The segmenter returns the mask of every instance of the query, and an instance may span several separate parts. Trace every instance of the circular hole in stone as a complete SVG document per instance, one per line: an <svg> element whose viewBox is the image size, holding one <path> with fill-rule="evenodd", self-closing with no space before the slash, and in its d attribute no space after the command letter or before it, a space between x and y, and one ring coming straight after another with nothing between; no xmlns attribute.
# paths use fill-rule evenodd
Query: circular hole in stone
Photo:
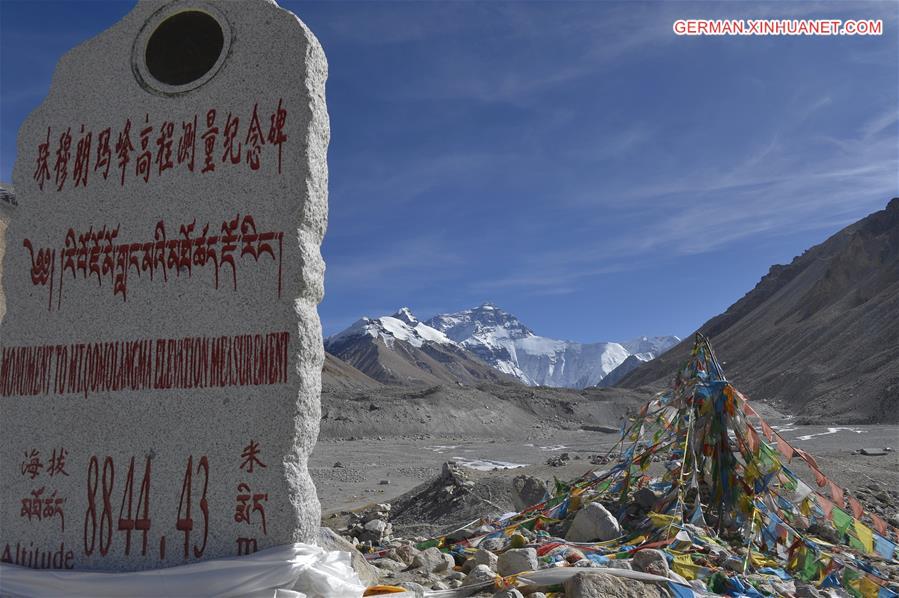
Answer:
<svg viewBox="0 0 899 598"><path fill-rule="evenodd" d="M145 60L148 71L158 81L171 86L179 86L188 84L201 78L216 64L224 45L224 35L221 27L217 20L207 13L199 11L188 11L175 14L161 23L151 35L146 45Z"/></svg>

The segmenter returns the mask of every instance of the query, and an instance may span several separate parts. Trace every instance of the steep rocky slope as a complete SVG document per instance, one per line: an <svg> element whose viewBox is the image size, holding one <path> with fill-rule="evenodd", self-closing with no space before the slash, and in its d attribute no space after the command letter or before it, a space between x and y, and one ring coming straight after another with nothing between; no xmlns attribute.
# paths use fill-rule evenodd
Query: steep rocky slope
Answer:
<svg viewBox="0 0 899 598"><path fill-rule="evenodd" d="M849 226L793 260L788 266L777 265L744 297L700 328L711 340L732 381L753 399L772 401L801 416L822 421L867 422L899 422L899 198L892 199L887 207ZM634 369L619 382L621 387L662 386L688 353L693 339L687 339L661 356Z"/></svg>

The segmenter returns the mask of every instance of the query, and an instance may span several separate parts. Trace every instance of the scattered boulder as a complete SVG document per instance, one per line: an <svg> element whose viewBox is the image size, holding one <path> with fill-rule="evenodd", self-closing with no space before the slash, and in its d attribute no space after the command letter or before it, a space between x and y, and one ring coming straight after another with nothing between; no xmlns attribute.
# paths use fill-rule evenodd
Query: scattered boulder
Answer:
<svg viewBox="0 0 899 598"><path fill-rule="evenodd" d="M617 598L658 598L662 596L658 588L653 585L630 579L616 577L612 575L596 572L578 574L563 583L566 598L605 598L613 596Z"/></svg>
<svg viewBox="0 0 899 598"><path fill-rule="evenodd" d="M371 564L376 567L383 570L396 572L405 569L406 565L403 563L387 557L371 561Z"/></svg>
<svg viewBox="0 0 899 598"><path fill-rule="evenodd" d="M494 594L492 598L524 598L522 594L519 590L512 588L513 589L502 590Z"/></svg>
<svg viewBox="0 0 899 598"><path fill-rule="evenodd" d="M497 572L502 576L507 576L512 575L526 571L533 571L538 569L537 554L535 548L521 548L517 549L509 549L498 557Z"/></svg>
<svg viewBox="0 0 899 598"><path fill-rule="evenodd" d="M632 565L636 570L665 577L669 577L669 568L667 560L663 552L656 549L643 549L634 554L632 560Z"/></svg>
<svg viewBox="0 0 899 598"><path fill-rule="evenodd" d="M480 549L475 552L473 558L474 566L481 565L485 565L493 571L497 571L498 567L498 556L490 551L484 549Z"/></svg>
<svg viewBox="0 0 899 598"><path fill-rule="evenodd" d="M421 552L411 544L402 544L392 549L387 553L389 557L402 562L408 566L412 564L415 557Z"/></svg>
<svg viewBox="0 0 899 598"><path fill-rule="evenodd" d="M477 565L470 572L462 583L462 586L478 585L483 583L492 582L497 576L495 572L485 565Z"/></svg>
<svg viewBox="0 0 899 598"><path fill-rule="evenodd" d="M886 450L882 448L862 448L860 451L861 454L867 456L883 456L887 454Z"/></svg>
<svg viewBox="0 0 899 598"><path fill-rule="evenodd" d="M593 502L586 505L578 511L565 537L567 540L576 542L605 541L617 538L621 534L619 523L604 506L597 502Z"/></svg>
<svg viewBox="0 0 899 598"><path fill-rule="evenodd" d="M452 556L442 552L435 547L432 547L420 552L414 558L412 564L412 568L418 568L427 573L435 573L450 570L454 567L454 560Z"/></svg>
<svg viewBox="0 0 899 598"><path fill-rule="evenodd" d="M535 504L543 502L549 495L548 487L544 481L532 476L520 475L512 480L513 491L512 496L513 503L518 511L523 510Z"/></svg>

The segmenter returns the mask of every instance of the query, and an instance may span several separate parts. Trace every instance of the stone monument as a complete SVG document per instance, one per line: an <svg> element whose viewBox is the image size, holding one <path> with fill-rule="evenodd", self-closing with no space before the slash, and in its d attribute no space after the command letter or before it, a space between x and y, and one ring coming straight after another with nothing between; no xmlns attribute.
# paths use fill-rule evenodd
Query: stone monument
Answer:
<svg viewBox="0 0 899 598"><path fill-rule="evenodd" d="M323 349L317 307L324 290L320 245L327 222L327 152L329 125L324 93L328 66L320 43L303 23L272 1L146 0L107 31L75 48L59 61L48 96L20 128L13 180L17 205L7 230L1 280L7 305L0 338L0 561L38 568L124 571L158 568L245 554L276 545L315 541L321 510L306 465L318 433Z"/></svg>

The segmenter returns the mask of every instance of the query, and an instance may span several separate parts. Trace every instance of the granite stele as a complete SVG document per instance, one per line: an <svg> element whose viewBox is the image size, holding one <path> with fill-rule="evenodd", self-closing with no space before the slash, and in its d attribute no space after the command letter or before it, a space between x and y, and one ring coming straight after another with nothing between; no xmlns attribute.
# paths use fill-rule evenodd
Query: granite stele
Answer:
<svg viewBox="0 0 899 598"><path fill-rule="evenodd" d="M216 1L182 0L173 2L142 1L117 25L66 54L57 67L49 94L20 128L14 178L16 207L7 227L2 280L7 309L0 330L0 550L2 561L38 568L124 571L167 567L248 553L294 542L314 543L321 511L306 463L318 433L323 348L317 307L324 290L320 245L327 222L327 150L329 126L324 93L328 67L320 43L301 21L269 0Z"/></svg>

